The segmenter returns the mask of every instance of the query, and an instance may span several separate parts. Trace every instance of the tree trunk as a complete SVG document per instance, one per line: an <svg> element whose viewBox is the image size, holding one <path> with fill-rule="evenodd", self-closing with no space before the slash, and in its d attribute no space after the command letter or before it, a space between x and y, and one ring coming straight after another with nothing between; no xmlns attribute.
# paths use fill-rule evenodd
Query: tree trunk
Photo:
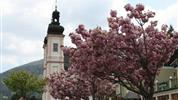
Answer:
<svg viewBox="0 0 178 100"><path fill-rule="evenodd" d="M95 78L93 78L93 80L91 84L92 84L92 100L96 100L96 98L97 86L95 84Z"/></svg>
<svg viewBox="0 0 178 100"><path fill-rule="evenodd" d="M92 96L92 100L95 100L96 98L95 93L93 93Z"/></svg>
<svg viewBox="0 0 178 100"><path fill-rule="evenodd" d="M154 86L153 88L154 84L154 82L153 80L150 84L150 90L144 95L143 96L144 100L154 100L153 96L154 94Z"/></svg>

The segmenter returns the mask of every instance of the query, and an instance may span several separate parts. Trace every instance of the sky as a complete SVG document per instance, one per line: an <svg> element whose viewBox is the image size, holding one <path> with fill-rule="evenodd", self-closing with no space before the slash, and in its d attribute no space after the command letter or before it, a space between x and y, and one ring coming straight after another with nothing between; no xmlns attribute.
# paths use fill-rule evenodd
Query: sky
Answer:
<svg viewBox="0 0 178 100"><path fill-rule="evenodd" d="M55 7L55 0L0 0L0 59L0 73L4 72L17 66L22 65L28 63L32 61L39 60L43 58L43 40L47 33L47 29L48 25L51 21L51 15ZM178 6L178 0L58 0L58 9L60 12L60 21L61 25L65 28L64 35L65 33L64 45L69 46L73 46L68 35L76 29L79 24L84 24L88 29L92 29L100 25L103 29L107 29L107 18L111 9L118 11L118 15L122 16L126 15L125 11L123 7L128 3L132 4L134 7L137 3L141 3L145 5L145 8L156 12L155 20L158 20L158 26L161 26L163 24L173 25L174 29L178 31L178 12L177 14Z"/></svg>

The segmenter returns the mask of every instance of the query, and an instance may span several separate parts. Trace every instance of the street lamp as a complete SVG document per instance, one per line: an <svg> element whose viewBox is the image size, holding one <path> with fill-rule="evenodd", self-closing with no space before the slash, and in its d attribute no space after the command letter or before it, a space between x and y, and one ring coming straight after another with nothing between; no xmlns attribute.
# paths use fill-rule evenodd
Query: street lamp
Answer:
<svg viewBox="0 0 178 100"><path fill-rule="evenodd" d="M172 76L170 76L169 79L169 88L172 88Z"/></svg>
<svg viewBox="0 0 178 100"><path fill-rule="evenodd" d="M158 80L155 80L155 91L158 91Z"/></svg>

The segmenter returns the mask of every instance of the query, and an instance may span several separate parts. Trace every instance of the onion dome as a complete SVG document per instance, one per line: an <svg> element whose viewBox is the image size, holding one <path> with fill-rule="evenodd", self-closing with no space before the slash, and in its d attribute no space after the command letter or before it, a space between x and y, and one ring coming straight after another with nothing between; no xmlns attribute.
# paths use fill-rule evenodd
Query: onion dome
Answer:
<svg viewBox="0 0 178 100"><path fill-rule="evenodd" d="M50 34L54 34L63 35L64 27L60 25L59 19L60 15L59 16L60 12L56 11L58 10L56 8L54 12L53 10L52 16L52 20L48 27L47 33Z"/></svg>

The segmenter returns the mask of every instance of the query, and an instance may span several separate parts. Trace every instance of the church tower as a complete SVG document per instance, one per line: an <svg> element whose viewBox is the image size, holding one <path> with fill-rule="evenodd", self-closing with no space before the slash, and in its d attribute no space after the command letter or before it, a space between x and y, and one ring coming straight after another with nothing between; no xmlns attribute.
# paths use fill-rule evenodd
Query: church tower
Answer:
<svg viewBox="0 0 178 100"><path fill-rule="evenodd" d="M49 77L49 75L55 72L61 72L59 71L64 70L64 57L63 52L60 47L62 44L63 46L64 33L63 35L64 27L60 25L59 19L60 15L59 11L57 11L57 7L56 5L55 10L52 14L52 18L51 22L48 27L47 31L47 35L44 40L44 46L43 44L44 52L44 65L43 76L44 78ZM51 95L50 95L48 86L46 86L43 95L42 100L54 100Z"/></svg>

